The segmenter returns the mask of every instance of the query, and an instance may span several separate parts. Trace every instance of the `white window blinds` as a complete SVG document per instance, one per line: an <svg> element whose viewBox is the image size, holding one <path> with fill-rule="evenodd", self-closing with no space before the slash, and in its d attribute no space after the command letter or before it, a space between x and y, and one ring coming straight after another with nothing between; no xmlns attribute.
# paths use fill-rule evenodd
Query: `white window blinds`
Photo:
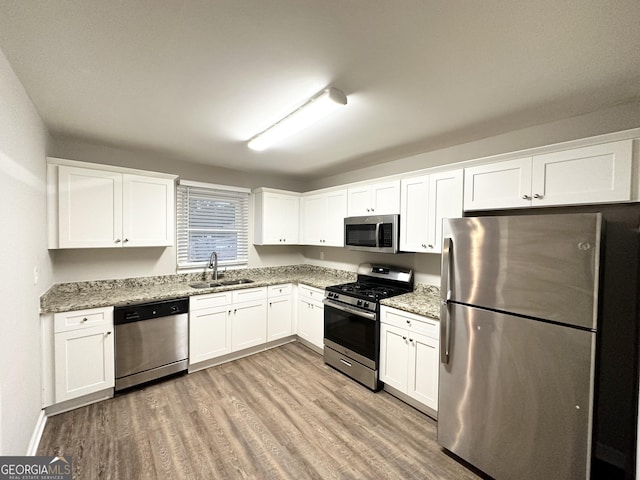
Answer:
<svg viewBox="0 0 640 480"><path fill-rule="evenodd" d="M177 258L178 268L204 267L208 264L212 251L217 251L219 265L235 266L248 264L248 256L249 192L243 189L236 190L186 184L180 184L177 189Z"/></svg>

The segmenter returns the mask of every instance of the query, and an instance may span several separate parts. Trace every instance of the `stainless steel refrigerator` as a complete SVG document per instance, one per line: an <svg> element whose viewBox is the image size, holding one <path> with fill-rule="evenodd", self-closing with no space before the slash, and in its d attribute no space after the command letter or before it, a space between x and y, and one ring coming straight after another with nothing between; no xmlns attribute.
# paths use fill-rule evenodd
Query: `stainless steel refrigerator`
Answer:
<svg viewBox="0 0 640 480"><path fill-rule="evenodd" d="M637 283L637 232L608 226L600 213L497 216L445 220L443 232L441 325L438 442L448 450L496 479L521 479L633 478L634 449L627 439L635 436L637 408ZM623 310L629 319L609 318L608 330L631 329L602 339L603 318L616 316L616 308L604 304L604 282L621 274L627 277L608 294L608 305L632 294ZM617 373L621 378L606 378L609 359L627 368ZM596 473L595 457L604 459L603 475ZM626 260L613 250L623 245L628 256ZM630 430L621 442L619 428ZM632 406L616 412L616 403Z"/></svg>

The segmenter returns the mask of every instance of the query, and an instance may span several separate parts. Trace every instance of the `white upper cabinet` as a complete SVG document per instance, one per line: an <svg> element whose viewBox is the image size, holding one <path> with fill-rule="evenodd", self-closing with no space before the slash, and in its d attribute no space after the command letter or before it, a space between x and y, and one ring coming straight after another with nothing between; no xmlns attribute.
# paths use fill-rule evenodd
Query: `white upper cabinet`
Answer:
<svg viewBox="0 0 640 480"><path fill-rule="evenodd" d="M123 178L123 235L126 246L164 246L173 245L174 231L174 215L175 207L174 182L167 179L137 175L125 174Z"/></svg>
<svg viewBox="0 0 640 480"><path fill-rule="evenodd" d="M59 248L77 248L122 246L122 230L122 174L111 172L63 166L59 166L58 171L58 221L59 233L58 244Z"/></svg>
<svg viewBox="0 0 640 480"><path fill-rule="evenodd" d="M254 237L254 245L270 245L299 244L299 239L300 194L292 193L280 191L273 191L261 188L254 191L255 206Z"/></svg>
<svg viewBox="0 0 640 480"><path fill-rule="evenodd" d="M316 194L307 196L303 198L303 216L302 214L303 236L302 241L305 245L334 246L340 247L344 246L344 219L347 215L347 191L345 189Z"/></svg>
<svg viewBox="0 0 640 480"><path fill-rule="evenodd" d="M348 188L348 216L358 216L377 215L396 214L400 214L400 180L395 180L386 182L356 186Z"/></svg>
<svg viewBox="0 0 640 480"><path fill-rule="evenodd" d="M531 197L533 206L548 205L623 202L631 200L632 148L632 140L597 145L541 155L533 156Z"/></svg>
<svg viewBox="0 0 640 480"><path fill-rule="evenodd" d="M404 179L401 182L400 250L404 251L437 253L441 253L441 239L443 218L460 218L463 213L463 173L461 169Z"/></svg>
<svg viewBox="0 0 640 480"><path fill-rule="evenodd" d="M464 174L464 210L472 210L533 207L579 204L591 204L630 201L632 184L632 140L624 140L539 155L535 155L519 159L467 168Z"/></svg>
<svg viewBox="0 0 640 480"><path fill-rule="evenodd" d="M48 197L49 225L49 248L113 248L141 246L172 246L174 241L175 215L175 188L173 178L157 177L65 165L49 165Z"/></svg>
<svg viewBox="0 0 640 480"><path fill-rule="evenodd" d="M530 206L531 173L531 157L467 168L464 169L464 210L472 210L510 208L526 207Z"/></svg>

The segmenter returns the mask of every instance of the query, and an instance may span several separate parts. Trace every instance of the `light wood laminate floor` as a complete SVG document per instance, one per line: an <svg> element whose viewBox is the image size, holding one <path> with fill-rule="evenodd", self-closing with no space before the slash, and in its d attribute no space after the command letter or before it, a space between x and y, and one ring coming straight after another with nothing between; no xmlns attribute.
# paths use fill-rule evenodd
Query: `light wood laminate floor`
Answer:
<svg viewBox="0 0 640 480"><path fill-rule="evenodd" d="M321 356L298 343L292 343L271 350L192 374L176 378L49 418L38 451L38 455L72 455L75 479L309 479L478 479L476 475L443 452L436 442L436 425L433 420L385 392L373 393L324 364Z"/></svg>

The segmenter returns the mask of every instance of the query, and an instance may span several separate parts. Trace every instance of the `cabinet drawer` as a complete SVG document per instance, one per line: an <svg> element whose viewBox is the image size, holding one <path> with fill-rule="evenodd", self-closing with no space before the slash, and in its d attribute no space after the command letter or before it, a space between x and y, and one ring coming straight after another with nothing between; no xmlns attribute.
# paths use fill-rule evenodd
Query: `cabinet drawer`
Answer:
<svg viewBox="0 0 640 480"><path fill-rule="evenodd" d="M298 285L298 294L301 296L317 300L323 300L325 292L322 290L304 285Z"/></svg>
<svg viewBox="0 0 640 480"><path fill-rule="evenodd" d="M232 292L228 291L224 292L193 296L190 297L190 311L194 311L204 309L222 306L230 304L232 301Z"/></svg>
<svg viewBox="0 0 640 480"><path fill-rule="evenodd" d="M267 298L267 287L261 287L259 288L254 288L248 289L236 290L232 292L233 304L243 302L256 300L265 299Z"/></svg>
<svg viewBox="0 0 640 480"><path fill-rule="evenodd" d="M292 292L292 284L283 284L281 285L274 285L268 287L268 297L270 298L279 296L290 295Z"/></svg>
<svg viewBox="0 0 640 480"><path fill-rule="evenodd" d="M83 328L91 328L97 326L105 326L112 325L113 321L113 306L93 309L59 313L54 314L54 329L55 333L80 329Z"/></svg>
<svg viewBox="0 0 640 480"><path fill-rule="evenodd" d="M381 311L381 322L390 325L405 329L410 332L418 333L435 339L439 339L439 321L434 319L394 309L383 307Z"/></svg>

